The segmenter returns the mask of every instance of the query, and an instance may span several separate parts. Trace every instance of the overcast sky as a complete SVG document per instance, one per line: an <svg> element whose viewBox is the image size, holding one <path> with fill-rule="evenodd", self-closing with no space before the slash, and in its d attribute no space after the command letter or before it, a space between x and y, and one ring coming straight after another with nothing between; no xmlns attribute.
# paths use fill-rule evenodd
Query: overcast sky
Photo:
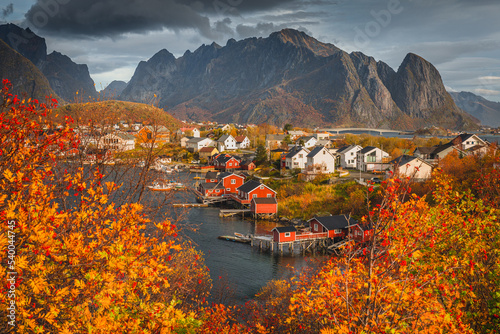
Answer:
<svg viewBox="0 0 500 334"><path fill-rule="evenodd" d="M493 101L500 101L500 1L496 0L246 0L15 0L0 0L0 22L10 22L30 28L47 41L48 52L55 50L67 55L76 62L87 64L98 91L114 80L129 81L139 61L148 59L164 47L179 58L188 49L193 51L203 44L217 43L224 45L229 38L267 37L270 33L286 28L298 29L323 42L329 42L348 52L359 51L385 62L396 70L408 52L416 53L434 64L439 70L448 89L459 91L471 91Z"/></svg>

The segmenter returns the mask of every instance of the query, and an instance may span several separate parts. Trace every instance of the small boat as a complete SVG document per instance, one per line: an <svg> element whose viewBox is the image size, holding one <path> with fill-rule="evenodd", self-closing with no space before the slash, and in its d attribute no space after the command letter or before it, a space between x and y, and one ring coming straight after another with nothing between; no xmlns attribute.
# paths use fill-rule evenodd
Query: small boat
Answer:
<svg viewBox="0 0 500 334"><path fill-rule="evenodd" d="M173 187L172 183L168 182L164 182L156 181L151 186L147 186L148 189L152 191L169 191L173 189Z"/></svg>
<svg viewBox="0 0 500 334"><path fill-rule="evenodd" d="M218 239L230 241L244 243L250 243L251 241L251 239L249 238L243 238L236 236L219 236Z"/></svg>

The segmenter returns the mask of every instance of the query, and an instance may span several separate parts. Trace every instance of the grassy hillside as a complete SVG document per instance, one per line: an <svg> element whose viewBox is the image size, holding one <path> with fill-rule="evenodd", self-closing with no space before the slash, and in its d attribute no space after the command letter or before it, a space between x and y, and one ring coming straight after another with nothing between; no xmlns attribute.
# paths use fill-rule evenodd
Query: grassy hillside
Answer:
<svg viewBox="0 0 500 334"><path fill-rule="evenodd" d="M172 131L180 127L182 123L163 110L154 106L145 104L122 101L111 100L105 101L69 104L58 108L57 112L62 116L71 116L78 124L85 125L92 123L95 124L115 124L121 121L129 123L140 122L147 124L159 124L164 125Z"/></svg>

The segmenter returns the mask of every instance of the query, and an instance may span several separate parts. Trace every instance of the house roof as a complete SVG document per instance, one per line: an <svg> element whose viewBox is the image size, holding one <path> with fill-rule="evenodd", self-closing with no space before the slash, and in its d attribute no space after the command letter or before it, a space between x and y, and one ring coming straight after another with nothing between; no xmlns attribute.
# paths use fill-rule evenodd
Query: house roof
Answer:
<svg viewBox="0 0 500 334"><path fill-rule="evenodd" d="M271 198L263 197L256 197L258 198L254 198L251 200L255 202L255 204L277 204L277 201L275 197L269 197Z"/></svg>
<svg viewBox="0 0 500 334"><path fill-rule="evenodd" d="M247 159L243 160L240 164L242 166L248 166L253 163L255 164L254 161L254 159Z"/></svg>
<svg viewBox="0 0 500 334"><path fill-rule="evenodd" d="M135 136L132 135L127 133L116 133L115 135L123 139L124 140L135 140Z"/></svg>
<svg viewBox="0 0 500 334"><path fill-rule="evenodd" d="M248 136L236 136L235 138L236 142L240 143L244 141L247 137Z"/></svg>
<svg viewBox="0 0 500 334"><path fill-rule="evenodd" d="M216 161L226 164L225 163L234 158L234 159L238 161L238 159L236 157L228 155L220 154L222 155L220 155L213 160L217 160Z"/></svg>
<svg viewBox="0 0 500 334"><path fill-rule="evenodd" d="M206 173L205 179L216 179L217 177L218 172L212 171L210 171Z"/></svg>
<svg viewBox="0 0 500 334"><path fill-rule="evenodd" d="M301 136L305 134L303 131L299 130L292 130L288 131L288 134L294 136Z"/></svg>
<svg viewBox="0 0 500 334"><path fill-rule="evenodd" d="M320 139L322 140L318 140L316 144L317 145L318 145L324 146L329 144L332 142L328 139Z"/></svg>
<svg viewBox="0 0 500 334"><path fill-rule="evenodd" d="M432 154L436 148L436 146L431 146L433 147L417 147L414 151L414 152L418 150L421 154Z"/></svg>
<svg viewBox="0 0 500 334"><path fill-rule="evenodd" d="M284 226L282 227L276 227L271 231L276 230L278 231L278 233L294 232L297 232L297 229L293 226Z"/></svg>
<svg viewBox="0 0 500 334"><path fill-rule="evenodd" d="M222 172L224 173L220 173L217 177L219 178L217 179L223 179L225 178L233 175L239 177L244 178L244 177L233 173L227 172Z"/></svg>
<svg viewBox="0 0 500 334"><path fill-rule="evenodd" d="M187 142L188 143L197 143L208 139L210 140L209 138L203 137L194 137L190 138Z"/></svg>
<svg viewBox="0 0 500 334"><path fill-rule="evenodd" d="M303 142L305 143L311 140L312 139L313 139L317 141L316 137L312 136L304 136L306 137L301 137L297 139L297 143L298 142L301 140L305 141Z"/></svg>
<svg viewBox="0 0 500 334"><path fill-rule="evenodd" d="M310 151L306 149L301 146L293 146L285 157L288 158L292 158L301 151L304 150L305 150L306 153L309 153Z"/></svg>
<svg viewBox="0 0 500 334"><path fill-rule="evenodd" d="M249 177L251 175L245 172L238 172L237 174L244 177L245 179Z"/></svg>
<svg viewBox="0 0 500 334"><path fill-rule="evenodd" d="M312 158L314 157L322 151L323 149L331 155L331 154L328 149L327 149L323 146L316 146L307 156L308 158Z"/></svg>
<svg viewBox="0 0 500 334"><path fill-rule="evenodd" d="M222 142L220 143L224 142L231 137L231 138L235 139L230 135L223 135L216 141L218 142Z"/></svg>
<svg viewBox="0 0 500 334"><path fill-rule="evenodd" d="M250 180L248 181L238 188L237 189L238 191L242 191L243 192L248 193L262 185L272 191L275 192L275 191L263 184L253 180Z"/></svg>
<svg viewBox="0 0 500 334"><path fill-rule="evenodd" d="M171 131L166 127L162 125L156 126L157 127L149 125L144 127L145 128L152 132L156 131L158 133L166 133Z"/></svg>
<svg viewBox="0 0 500 334"><path fill-rule="evenodd" d="M405 165L410 162L416 159L418 159L417 157L406 155L402 155L398 157L389 162L392 164L396 164L400 166Z"/></svg>
<svg viewBox="0 0 500 334"><path fill-rule="evenodd" d="M432 154L437 154L446 150L447 149L451 148L455 148L455 147L452 142L450 142L448 143L443 145L435 146L433 152L432 150Z"/></svg>
<svg viewBox="0 0 500 334"><path fill-rule="evenodd" d="M316 220L323 226L328 230L341 229L345 228L350 225L356 224L358 222L354 219L349 217L349 218L343 215L334 215L336 216L331 216L315 217L308 221Z"/></svg>
<svg viewBox="0 0 500 334"><path fill-rule="evenodd" d="M214 147L204 147L200 149L199 152L201 152L206 153L204 152L210 153L214 151L214 150L218 150Z"/></svg>
<svg viewBox="0 0 500 334"><path fill-rule="evenodd" d="M204 190L212 189L216 188L216 187L218 183L217 184L215 183L202 183L201 186Z"/></svg>
<svg viewBox="0 0 500 334"><path fill-rule="evenodd" d="M349 146L344 146L338 149L337 152L337 153L342 154L349 152L351 150L355 149L357 147L360 149L357 151L361 150L361 147L358 147L358 145L347 145Z"/></svg>
<svg viewBox="0 0 500 334"><path fill-rule="evenodd" d="M369 146L368 146L364 148L359 151L359 153L364 154L368 153L376 149L377 149L377 147Z"/></svg>

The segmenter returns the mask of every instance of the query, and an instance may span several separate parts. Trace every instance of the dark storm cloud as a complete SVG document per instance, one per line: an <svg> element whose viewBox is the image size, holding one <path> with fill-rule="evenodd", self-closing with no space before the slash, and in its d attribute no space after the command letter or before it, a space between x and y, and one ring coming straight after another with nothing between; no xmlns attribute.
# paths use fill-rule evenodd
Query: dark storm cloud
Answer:
<svg viewBox="0 0 500 334"><path fill-rule="evenodd" d="M6 19L8 16L12 14L14 10L13 3L8 4L6 7L2 9L2 19Z"/></svg>
<svg viewBox="0 0 500 334"><path fill-rule="evenodd" d="M256 0L190 0L186 1L176 0L88 0L84 1L76 0L37 0L25 16L30 26L49 33L71 35L96 37L107 36L115 36L130 32L141 33L152 31L158 31L166 28L174 30L193 29L199 32L203 36L209 38L217 38L219 29L225 30L223 26L211 27L209 15L218 15L219 18L237 15L244 12L269 8L295 0Z"/></svg>

